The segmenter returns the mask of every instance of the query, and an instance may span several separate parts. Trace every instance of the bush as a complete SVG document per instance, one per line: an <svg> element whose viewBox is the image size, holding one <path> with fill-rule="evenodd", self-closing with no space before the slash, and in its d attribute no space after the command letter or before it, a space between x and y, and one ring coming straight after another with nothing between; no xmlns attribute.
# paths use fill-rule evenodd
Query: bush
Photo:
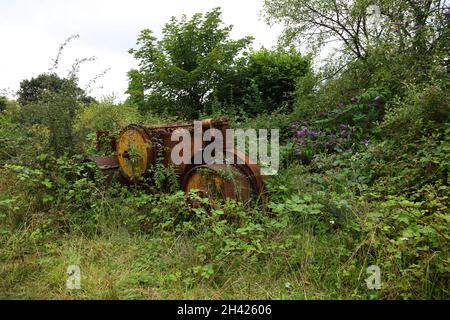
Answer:
<svg viewBox="0 0 450 320"><path fill-rule="evenodd" d="M49 131L47 127L41 125L25 126L21 125L18 121L17 118L21 111L21 107L16 103L10 102L6 109L0 112L0 163L31 163L36 155L42 152L47 152L49 148Z"/></svg>
<svg viewBox="0 0 450 320"><path fill-rule="evenodd" d="M262 113L256 117L246 118L242 121L232 123L233 128L254 129L258 131L260 129L267 129L270 134L270 129L276 129L280 130L280 143L284 143L288 141L291 136L291 126L292 122L290 119L290 117L280 112L276 112L269 114Z"/></svg>
<svg viewBox="0 0 450 320"><path fill-rule="evenodd" d="M393 138L400 143L412 141L421 137L440 127L449 121L450 105L446 86L439 83L428 83L425 85L410 85L408 86L404 97L398 97L390 104L383 122L381 128L389 136Z"/></svg>
<svg viewBox="0 0 450 320"><path fill-rule="evenodd" d="M126 126L132 123L136 123L141 122L142 118L137 109L129 105L115 105L112 101L104 100L104 101L84 106L77 111L74 127L74 132L76 136L77 144L77 150L81 151L88 148L87 152L93 152L93 141L95 141L96 133L98 131L109 132L112 134L116 133Z"/></svg>
<svg viewBox="0 0 450 320"><path fill-rule="evenodd" d="M216 93L218 100L226 109L234 105L240 105L247 114L254 116L277 111L291 112L294 101L294 93L297 80L309 72L311 62L309 57L305 57L295 50L285 51L271 51L263 48L242 57L231 72L225 75L224 79Z"/></svg>
<svg viewBox="0 0 450 320"><path fill-rule="evenodd" d="M28 80L24 80L18 93L18 101L21 106L20 113L20 121L24 126L39 125L46 126L49 130L49 145L55 154L60 155L73 152L74 140L72 127L76 112L81 104L93 101L93 99L86 97L85 92L78 87L78 80L74 74L66 78L61 78L52 73L50 74L43 74L34 79Z"/></svg>
<svg viewBox="0 0 450 320"><path fill-rule="evenodd" d="M378 130L374 125L381 120L384 113L384 102L389 91L385 89L369 89L360 95L351 97L345 104L341 103L339 107L328 112L322 112L311 120L301 120L295 121L292 125L294 139L293 140L297 147L297 155L301 161L307 163L311 161L315 155L324 152L331 152L356 151L366 147L373 139L379 138Z"/></svg>
<svg viewBox="0 0 450 320"><path fill-rule="evenodd" d="M352 227L360 232L360 239L364 239L358 253L361 259L367 259L372 263L380 266L383 271L384 285L384 297L390 299L405 299L418 298L422 299L439 298L445 299L448 295L448 288L447 284L449 280L448 260L449 252L447 243L449 239L448 217L442 211L431 214L423 209L423 202L415 202L411 201L401 197L390 197L383 203L375 204L369 213L355 221ZM445 201L440 204L445 206Z"/></svg>

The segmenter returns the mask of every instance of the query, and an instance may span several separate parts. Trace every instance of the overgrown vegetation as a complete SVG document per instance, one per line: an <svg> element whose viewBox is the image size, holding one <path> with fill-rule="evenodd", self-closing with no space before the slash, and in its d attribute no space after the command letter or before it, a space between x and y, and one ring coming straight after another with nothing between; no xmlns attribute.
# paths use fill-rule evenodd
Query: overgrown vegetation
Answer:
<svg viewBox="0 0 450 320"><path fill-rule="evenodd" d="M60 298L153 299L157 298L360 299L448 299L450 278L449 181L450 148L448 64L450 11L445 1L339 1L265 0L265 10L268 20L288 22L284 39L290 39L288 49L249 51L251 39L229 40L230 28L221 26L220 9L167 23L160 41L145 29L138 38L138 49L130 50L139 61L141 69L130 71L129 100L120 105L110 99L94 102L79 88L75 74L63 79L52 72L22 83L18 100L0 98L0 298ZM245 204L227 200L211 203L208 199L176 190L172 173L161 166L154 167L152 186L142 187L105 183L105 179L88 159L95 153L95 131L117 130L132 122L156 123L226 114L235 128L281 128L281 171L267 180L264 195ZM339 59L333 60L323 69L312 71L313 56L301 54L290 47L293 40L303 40L312 33L316 50L332 39L342 42ZM81 265L82 290L66 290L67 266ZM367 266L378 265L381 270L381 290L370 290L365 283ZM370 24L367 15L369 5L379 5L381 17L377 24Z"/></svg>

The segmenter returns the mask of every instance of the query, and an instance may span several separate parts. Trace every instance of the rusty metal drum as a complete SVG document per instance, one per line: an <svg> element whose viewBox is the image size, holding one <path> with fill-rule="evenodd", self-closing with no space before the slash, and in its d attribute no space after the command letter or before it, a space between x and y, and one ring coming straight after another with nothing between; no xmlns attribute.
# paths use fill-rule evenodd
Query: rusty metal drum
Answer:
<svg viewBox="0 0 450 320"><path fill-rule="evenodd" d="M147 173L149 168L156 162L155 149L149 135L144 127L139 125L130 125L121 132L117 141L116 150L117 158L121 172L126 179L132 182L136 181Z"/></svg>
<svg viewBox="0 0 450 320"><path fill-rule="evenodd" d="M129 183L137 183L141 178L149 174L150 170L157 162L157 158L162 160L162 164L166 167L171 167L177 176L180 183L180 188L188 193L193 190L197 190L210 198L230 198L242 201L246 201L263 190L263 180L259 166L254 163L240 150L222 150L234 161L230 164L210 164L204 163L175 165L171 158L171 152L177 143L171 140L172 133L176 130L182 128L191 132L195 129L193 122L185 122L156 127L150 127L136 124L132 124L124 128L115 140L115 156L105 157L97 157L96 161L101 169L109 172L113 169L119 170L122 177ZM215 128L221 131L225 137L225 130L229 128L227 118L220 117L215 119L208 119L201 122L203 129ZM207 144L203 141L194 144L195 136L191 135L191 143L190 156L192 160L197 153L202 153ZM193 145L198 145L196 150Z"/></svg>

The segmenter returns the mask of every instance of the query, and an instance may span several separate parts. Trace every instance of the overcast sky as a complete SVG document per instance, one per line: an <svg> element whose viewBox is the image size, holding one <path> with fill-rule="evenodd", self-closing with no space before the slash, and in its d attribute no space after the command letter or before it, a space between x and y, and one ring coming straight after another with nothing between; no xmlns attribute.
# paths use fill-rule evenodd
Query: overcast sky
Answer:
<svg viewBox="0 0 450 320"><path fill-rule="evenodd" d="M91 94L98 98L115 93L121 101L126 97L124 93L127 88L127 71L137 66L136 62L128 53L128 49L134 46L140 30L148 28L154 31L158 37L161 33L161 29L171 16L180 16L184 13L190 16L197 12L204 12L218 6L222 7L224 23L235 25L231 37L238 38L249 35L255 37L254 47L264 46L269 48L275 45L282 27L268 27L260 16L263 0L97 0L0 0L0 89L10 89L16 91L21 80L30 78L48 70L62 42L71 34L79 34L80 38L73 41L64 51L58 74L66 75L75 59L96 56L96 61L82 65L80 73L80 82L82 89L96 75L109 68L112 69L97 82L96 86L103 86L94 90Z"/></svg>

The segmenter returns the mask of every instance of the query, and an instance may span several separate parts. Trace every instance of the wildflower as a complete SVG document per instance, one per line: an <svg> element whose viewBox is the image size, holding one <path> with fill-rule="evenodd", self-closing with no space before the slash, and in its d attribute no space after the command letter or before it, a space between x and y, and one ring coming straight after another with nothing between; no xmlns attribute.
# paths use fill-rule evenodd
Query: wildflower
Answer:
<svg viewBox="0 0 450 320"><path fill-rule="evenodd" d="M328 222L332 225L335 225L335 221L332 220Z"/></svg>
<svg viewBox="0 0 450 320"><path fill-rule="evenodd" d="M446 9L443 13L443 14L446 18L450 18L450 9Z"/></svg>
<svg viewBox="0 0 450 320"><path fill-rule="evenodd" d="M310 131L309 133L311 137L316 138L319 136L319 133L315 131Z"/></svg>
<svg viewBox="0 0 450 320"><path fill-rule="evenodd" d="M305 136L308 132L309 131L308 128L303 128L302 130L298 130L296 133L297 138L298 137L302 137Z"/></svg>
<svg viewBox="0 0 450 320"><path fill-rule="evenodd" d="M331 133L329 136L330 139L335 140L337 137L335 133Z"/></svg>
<svg viewBox="0 0 450 320"><path fill-rule="evenodd" d="M329 114L325 112L324 112L320 112L320 116L323 117L325 117Z"/></svg>
<svg viewBox="0 0 450 320"><path fill-rule="evenodd" d="M351 99L351 102L354 103L358 102L358 98L355 96L354 95Z"/></svg>
<svg viewBox="0 0 450 320"><path fill-rule="evenodd" d="M307 145L308 143L308 141L303 139L298 139L300 140L297 140L294 142L298 145Z"/></svg>
<svg viewBox="0 0 450 320"><path fill-rule="evenodd" d="M360 143L362 144L366 146L366 148L369 144L369 140L365 139L367 140L364 140Z"/></svg>
<svg viewBox="0 0 450 320"><path fill-rule="evenodd" d="M302 120L304 121L301 121L301 124L305 126L309 126L310 124L310 122L306 120Z"/></svg>
<svg viewBox="0 0 450 320"><path fill-rule="evenodd" d="M302 145L307 145L308 143L308 141L306 140L301 140L300 143Z"/></svg>
<svg viewBox="0 0 450 320"><path fill-rule="evenodd" d="M377 96L374 98L374 102L378 105L380 105L382 103L382 99L381 96Z"/></svg>
<svg viewBox="0 0 450 320"><path fill-rule="evenodd" d="M349 129L349 125L347 124L341 124L340 127L341 130L348 130Z"/></svg>

